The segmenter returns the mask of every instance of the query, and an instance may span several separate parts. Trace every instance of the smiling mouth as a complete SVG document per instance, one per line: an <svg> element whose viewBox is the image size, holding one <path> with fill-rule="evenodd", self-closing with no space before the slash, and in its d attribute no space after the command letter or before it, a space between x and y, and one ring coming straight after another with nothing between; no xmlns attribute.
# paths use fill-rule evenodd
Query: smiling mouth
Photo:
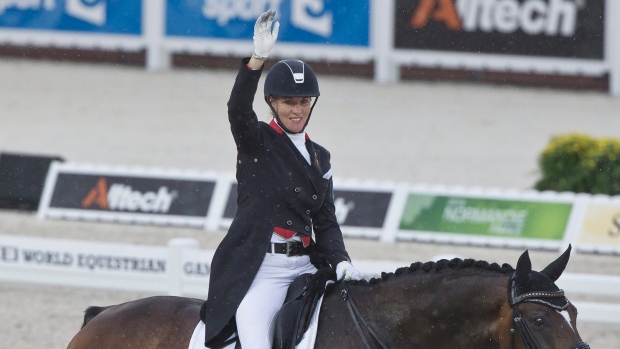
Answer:
<svg viewBox="0 0 620 349"><path fill-rule="evenodd" d="M298 118L290 118L291 121L297 122L302 120L302 118L300 117Z"/></svg>

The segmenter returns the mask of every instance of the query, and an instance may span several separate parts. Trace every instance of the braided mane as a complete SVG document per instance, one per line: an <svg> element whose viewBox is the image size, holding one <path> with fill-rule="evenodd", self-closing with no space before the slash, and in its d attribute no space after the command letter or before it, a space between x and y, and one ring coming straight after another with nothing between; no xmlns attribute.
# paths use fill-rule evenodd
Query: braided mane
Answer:
<svg viewBox="0 0 620 349"><path fill-rule="evenodd" d="M491 263L481 260L467 259L463 260L459 258L455 258L451 260L442 259L436 262L430 261L425 263L419 262L412 263L409 267L402 267L393 272L388 273L384 272L381 273L381 278L373 278L367 282L373 285L381 281L386 280L392 277L415 272L424 272L429 273L446 269L457 269L476 268L484 270L494 271L503 274L512 273L515 269L510 265L505 263L500 266L498 263Z"/></svg>

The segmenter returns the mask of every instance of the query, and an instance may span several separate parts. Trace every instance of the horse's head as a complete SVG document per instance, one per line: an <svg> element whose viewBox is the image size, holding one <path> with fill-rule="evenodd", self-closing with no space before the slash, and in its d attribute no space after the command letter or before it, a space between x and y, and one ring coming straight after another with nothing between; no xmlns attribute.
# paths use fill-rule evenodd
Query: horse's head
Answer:
<svg viewBox="0 0 620 349"><path fill-rule="evenodd" d="M508 290L509 302L513 310L512 323L513 329L512 348L540 349L544 348L575 349L589 349L589 345L582 341L576 327L577 310L565 296L563 291L556 286L555 282L562 274L569 260L571 247L569 247L563 254L540 272L533 271L528 251L524 252L519 259L514 273L509 283Z"/></svg>

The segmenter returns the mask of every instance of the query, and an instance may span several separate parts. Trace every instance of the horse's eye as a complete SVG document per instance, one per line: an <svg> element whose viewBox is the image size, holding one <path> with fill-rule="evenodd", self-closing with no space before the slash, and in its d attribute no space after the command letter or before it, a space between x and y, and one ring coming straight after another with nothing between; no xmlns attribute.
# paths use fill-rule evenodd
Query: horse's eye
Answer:
<svg viewBox="0 0 620 349"><path fill-rule="evenodd" d="M537 317L532 320L532 324L537 327L540 327L544 325L544 319L541 317Z"/></svg>

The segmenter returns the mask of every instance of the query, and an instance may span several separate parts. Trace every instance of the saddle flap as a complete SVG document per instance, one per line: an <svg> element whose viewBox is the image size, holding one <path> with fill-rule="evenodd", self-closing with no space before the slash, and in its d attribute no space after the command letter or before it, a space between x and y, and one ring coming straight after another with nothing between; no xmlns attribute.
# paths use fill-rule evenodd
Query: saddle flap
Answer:
<svg viewBox="0 0 620 349"><path fill-rule="evenodd" d="M289 286L286 297L285 296L284 304L292 301L301 299L307 290L310 283L310 281L314 274L309 273L305 273L297 277Z"/></svg>
<svg viewBox="0 0 620 349"><path fill-rule="evenodd" d="M297 278L291 285L287 294L287 300L275 316L271 326L274 337L273 349L287 349L294 348L301 340L304 334L307 330L318 303L324 293L327 282L336 280L336 275L332 268L320 268L315 274L304 274Z"/></svg>

